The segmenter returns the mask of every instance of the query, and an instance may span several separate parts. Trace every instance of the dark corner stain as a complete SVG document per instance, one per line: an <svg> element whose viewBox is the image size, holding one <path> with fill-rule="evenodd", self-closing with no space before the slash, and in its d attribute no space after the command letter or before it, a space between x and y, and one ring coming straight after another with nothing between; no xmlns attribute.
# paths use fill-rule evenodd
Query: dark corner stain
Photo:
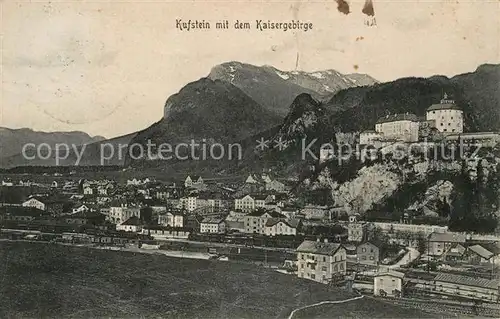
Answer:
<svg viewBox="0 0 500 319"><path fill-rule="evenodd" d="M365 15L373 17L375 15L374 8L372 0L366 0L365 3L365 4L362 10L362 13L366 14Z"/></svg>
<svg viewBox="0 0 500 319"><path fill-rule="evenodd" d="M356 63L354 66L353 64L353 68L357 71L359 68L359 67Z"/></svg>
<svg viewBox="0 0 500 319"><path fill-rule="evenodd" d="M335 0L337 3L337 10L341 13L348 15L350 12L349 3L344 0Z"/></svg>

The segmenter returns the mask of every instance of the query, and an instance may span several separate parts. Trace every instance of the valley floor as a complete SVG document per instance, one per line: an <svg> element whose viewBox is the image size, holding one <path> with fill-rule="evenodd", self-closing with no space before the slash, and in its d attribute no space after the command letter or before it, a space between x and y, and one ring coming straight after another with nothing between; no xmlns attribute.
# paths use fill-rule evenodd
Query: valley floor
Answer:
<svg viewBox="0 0 500 319"><path fill-rule="evenodd" d="M129 252L109 251L80 247L21 242L0 242L0 296L0 317L69 317L73 318L104 317L241 318L288 318L294 309L326 300L337 301L357 297L344 290L300 279L256 266L242 263L172 258L160 255ZM352 306L325 308L322 314L297 311L293 318L319 317L371 317L375 315L374 309L380 317L421 317L430 315L417 310L388 304L364 298Z"/></svg>

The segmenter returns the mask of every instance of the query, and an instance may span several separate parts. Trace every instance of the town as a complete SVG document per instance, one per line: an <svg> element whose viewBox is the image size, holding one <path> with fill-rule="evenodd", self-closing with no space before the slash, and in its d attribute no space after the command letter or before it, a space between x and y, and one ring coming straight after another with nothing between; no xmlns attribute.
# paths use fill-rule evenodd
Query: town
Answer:
<svg viewBox="0 0 500 319"><path fill-rule="evenodd" d="M61 176L54 177L51 183L36 183L28 180L2 181L0 207L1 235L3 239L57 242L104 247L168 250L182 250L185 254L201 252L208 258L219 260L243 260L279 270L292 275L330 285L343 286L386 298L430 298L499 304L499 285L500 245L498 236L450 232L447 227L412 223L408 218L390 221L365 221L357 214L347 216L336 211L334 207L312 203L299 203L289 191L291 182L266 173L249 175L246 179L226 183L207 180L200 176L190 175L178 183L165 184L152 178L127 180L123 185L111 180L69 180Z"/></svg>
<svg viewBox="0 0 500 319"><path fill-rule="evenodd" d="M499 310L500 296L500 237L492 234L449 231L449 227L416 220L409 211L393 219L370 217L314 197L301 197L291 190L297 181L274 174L269 170L249 174L244 178L218 179L190 175L174 182L166 182L150 177L119 182L115 180L77 178L73 174L43 174L43 181L29 179L29 175L14 175L3 180L0 189L0 235L3 240L35 241L137 251L161 251L170 256L245 262L273 269L296 277L360 292L405 303L418 299L472 304L475 312L481 306L484 316ZM441 102L428 108L425 121L411 114L388 115L377 122L375 130L360 132L358 144L370 144L382 149L395 142L418 143L423 131L432 132L448 141L459 138L468 143L496 143L499 134L484 132L463 134L463 111L445 95ZM330 159L323 155L322 161Z"/></svg>

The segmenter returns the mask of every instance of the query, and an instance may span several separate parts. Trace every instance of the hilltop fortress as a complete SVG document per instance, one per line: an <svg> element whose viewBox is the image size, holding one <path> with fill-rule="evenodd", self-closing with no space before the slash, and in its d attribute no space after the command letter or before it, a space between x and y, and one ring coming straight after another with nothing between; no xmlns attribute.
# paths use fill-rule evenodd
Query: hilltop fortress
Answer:
<svg viewBox="0 0 500 319"><path fill-rule="evenodd" d="M413 143L428 139L434 141L439 140L450 141L462 141L468 143L497 143L500 139L500 134L496 132L478 132L464 133L464 113L461 107L458 106L453 99L449 99L446 93L439 104L432 104L426 111L426 117L419 117L414 114L408 113L387 115L379 119L375 125L375 130L367 130L360 133L359 142L362 145L382 145L395 142L404 142Z"/></svg>

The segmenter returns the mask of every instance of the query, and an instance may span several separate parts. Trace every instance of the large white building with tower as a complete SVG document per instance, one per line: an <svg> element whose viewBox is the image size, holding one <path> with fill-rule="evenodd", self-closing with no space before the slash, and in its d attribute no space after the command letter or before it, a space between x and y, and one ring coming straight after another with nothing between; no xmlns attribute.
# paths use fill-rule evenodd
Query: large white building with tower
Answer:
<svg viewBox="0 0 500 319"><path fill-rule="evenodd" d="M431 105L427 110L426 115L426 120L434 122L434 127L440 132L444 134L463 133L464 123L463 114L464 116L463 110L457 105L456 105L454 100L448 98L447 94L444 94L444 96L440 103Z"/></svg>

